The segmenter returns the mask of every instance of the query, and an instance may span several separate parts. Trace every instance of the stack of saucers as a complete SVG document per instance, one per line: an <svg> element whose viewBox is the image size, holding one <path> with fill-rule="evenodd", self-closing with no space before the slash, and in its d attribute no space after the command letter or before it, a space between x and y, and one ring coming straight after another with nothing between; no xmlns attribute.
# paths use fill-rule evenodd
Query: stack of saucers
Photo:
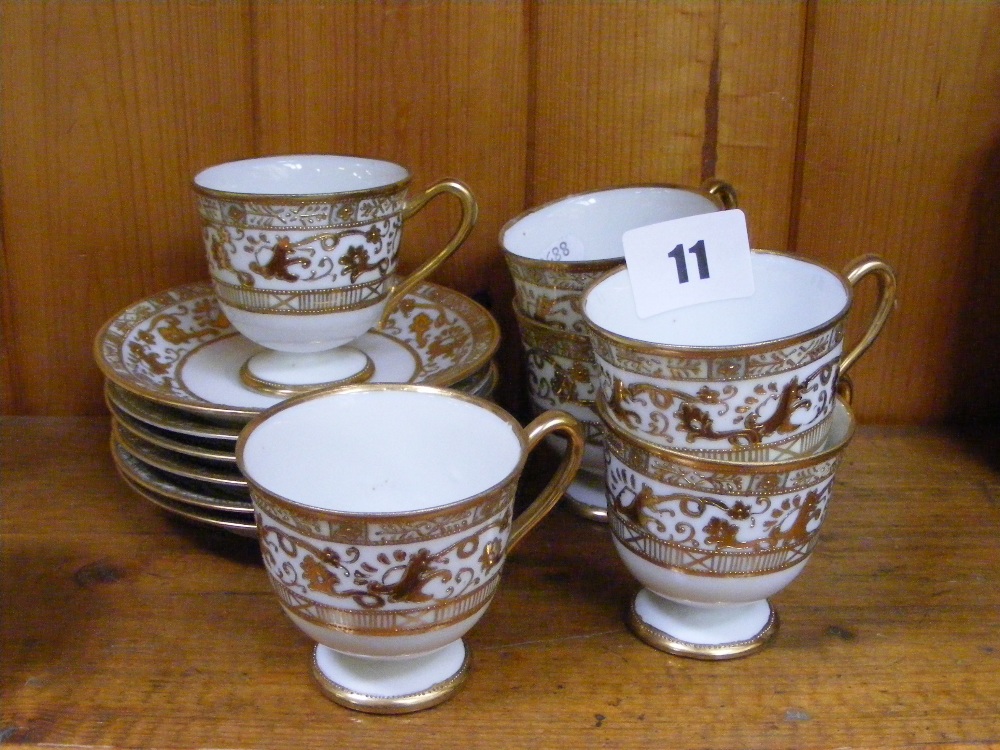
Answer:
<svg viewBox="0 0 1000 750"><path fill-rule="evenodd" d="M95 338L95 358L106 379L105 398L112 416L111 452L120 475L137 494L174 515L246 536L256 535L247 483L236 466L235 443L245 423L283 398L248 389L240 379L240 365L259 347L237 332L222 313L209 283L195 283L173 288L128 306L105 324ZM493 358L500 341L499 327L489 313L474 301L454 290L426 281L407 294L382 327L365 334L355 343L375 363L370 382L432 384L491 399L499 374Z"/></svg>

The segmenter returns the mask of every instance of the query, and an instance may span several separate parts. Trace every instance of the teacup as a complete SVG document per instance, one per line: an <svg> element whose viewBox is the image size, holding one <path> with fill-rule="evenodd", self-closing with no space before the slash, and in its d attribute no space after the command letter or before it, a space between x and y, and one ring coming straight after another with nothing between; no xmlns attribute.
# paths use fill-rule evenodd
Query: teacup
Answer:
<svg viewBox="0 0 1000 750"><path fill-rule="evenodd" d="M840 373L846 373L878 336L895 304L895 274L886 263L874 256L864 256L850 263L844 277L815 262L777 252L753 251L752 257L755 291L751 297L702 303L641 319L636 313L626 267L611 271L590 287L584 295L583 309L600 373L600 389L607 404L607 418L639 439L709 457L749 461L768 461L811 454L826 441ZM851 307L853 287L869 275L878 282L878 304L863 338L844 357L844 321Z"/></svg>
<svg viewBox="0 0 1000 750"><path fill-rule="evenodd" d="M555 408L569 413L579 420L584 430L585 448L580 470L566 491L566 497L575 512L590 520L607 521L607 512L604 491L604 473L605 465L602 426L594 406L598 385L598 373L588 337L541 323L526 316L515 306L514 310L524 351L529 398L535 414ZM555 436L548 441L556 451L565 451L565 441Z"/></svg>
<svg viewBox="0 0 1000 750"><path fill-rule="evenodd" d="M633 228L737 206L735 191L724 181L711 180L701 190L671 185L642 185L614 188L567 196L531 209L506 223L500 233L500 244L515 286L515 305L527 316L549 325L583 335L587 332L580 313L580 295L594 281L610 269L624 262L623 233Z"/></svg>
<svg viewBox="0 0 1000 750"><path fill-rule="evenodd" d="M506 555L555 504L578 469L584 442L577 420L564 412L545 412L523 429L514 418L488 401L452 390L423 385L351 385L294 397L259 415L244 428L236 447L238 465L248 479L266 571L288 618L315 642L313 674L325 694L340 705L373 713L401 713L434 706L455 693L468 673L469 653L461 637L482 617L496 591ZM512 518L515 490L528 454L539 442L558 431L571 445L546 486L517 518Z"/></svg>
<svg viewBox="0 0 1000 750"><path fill-rule="evenodd" d="M240 375L248 387L275 395L290 395L323 386L361 382L371 377L374 367L369 356L349 344L385 318L404 295L428 276L464 242L477 218L477 205L469 189L459 181L445 180L426 188L415 198L408 197L410 174L404 167L387 161L337 155L294 155L257 158L220 164L199 172L194 179L212 283L224 313L239 332L266 349L249 358ZM445 193L458 197L462 207L461 222L448 243L400 283L395 276L403 224L435 196Z"/></svg>
<svg viewBox="0 0 1000 750"><path fill-rule="evenodd" d="M854 431L854 418L848 406L839 398L832 412L830 431L822 447L811 456L764 463L712 460L642 441L610 420L606 420L607 490L611 529L616 549L628 569L643 587L633 600L626 620L637 636L647 644L669 653L701 659L726 659L746 655L764 646L777 633L778 617L768 598L780 592L803 571L816 544L830 498L837 468ZM603 419L609 415L601 398L597 404Z"/></svg>

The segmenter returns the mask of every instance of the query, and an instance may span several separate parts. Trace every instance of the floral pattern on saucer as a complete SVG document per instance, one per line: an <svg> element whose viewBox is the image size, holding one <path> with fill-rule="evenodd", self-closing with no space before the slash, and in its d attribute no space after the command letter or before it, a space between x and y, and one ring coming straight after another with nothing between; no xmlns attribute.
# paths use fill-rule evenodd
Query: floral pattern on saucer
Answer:
<svg viewBox="0 0 1000 750"><path fill-rule="evenodd" d="M203 416L244 421L281 399L256 394L240 384L231 363L256 347L235 331L219 307L209 283L201 282L176 287L131 305L106 323L95 338L95 359L107 379L125 389L162 404ZM372 330L358 341L359 348L367 349L377 366L371 382L407 382L451 386L487 366L499 346L500 328L485 309L457 291L427 282L405 296L381 330Z"/></svg>

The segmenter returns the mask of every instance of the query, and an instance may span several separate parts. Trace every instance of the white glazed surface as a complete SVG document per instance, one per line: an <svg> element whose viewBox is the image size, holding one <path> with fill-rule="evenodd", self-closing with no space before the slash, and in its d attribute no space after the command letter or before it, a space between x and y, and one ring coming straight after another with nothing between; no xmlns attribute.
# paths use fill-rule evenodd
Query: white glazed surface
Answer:
<svg viewBox="0 0 1000 750"><path fill-rule="evenodd" d="M248 358L261 351L260 347L237 333L221 310L209 284L202 282L175 287L133 304L108 321L96 337L97 362L108 379L122 389L151 402L226 423L243 425L262 410L278 403L283 399L250 390L241 383L240 370ZM353 343L370 357L376 367L370 383L415 383L454 386L469 392L459 381L487 367L499 343L499 329L492 317L479 305L455 291L427 282L407 294L378 332L368 332Z"/></svg>
<svg viewBox="0 0 1000 750"><path fill-rule="evenodd" d="M751 297L701 303L643 318L637 316L627 268L615 271L587 291L583 305L585 314L595 325L620 336L667 347L688 347L693 348L750 346L793 336L821 327L844 312L850 300L849 290L839 276L815 264L782 255L754 252L752 258L755 292Z"/></svg>
<svg viewBox="0 0 1000 750"><path fill-rule="evenodd" d="M339 541L330 539L321 528L310 529L299 520L292 524L256 499L258 529L264 563L277 596L289 618L313 640L343 653L376 658L395 658L430 652L464 636L484 613L498 586L510 528L510 503L479 523L457 525L460 530L450 533L434 519L369 524L363 540Z"/></svg>
<svg viewBox="0 0 1000 750"><path fill-rule="evenodd" d="M311 315L295 316L293 326L287 317L241 310L220 302L220 306L233 326L257 344L271 350L293 353L314 353L321 352L353 342L370 329L378 322L385 308L385 300L373 305L356 310Z"/></svg>
<svg viewBox="0 0 1000 750"><path fill-rule="evenodd" d="M696 192L675 188L651 186L635 186L570 196L532 211L505 229L502 236L502 245L512 253L529 259L544 260L549 249L570 235L578 251L568 260L577 261L603 260L623 257L622 233L631 229L663 221L720 210L712 200Z"/></svg>
<svg viewBox="0 0 1000 750"><path fill-rule="evenodd" d="M722 607L758 601L774 595L786 588L804 569L809 560L805 560L792 567L776 573L747 577L710 577L690 574L653 564L625 548L618 539L613 538L615 549L631 574L645 587L662 597L688 606L705 607Z"/></svg>
<svg viewBox="0 0 1000 750"><path fill-rule="evenodd" d="M477 623L488 609L484 607L477 612L456 624L422 633L386 635L363 635L314 625L286 610L286 615L309 637L316 642L343 654L380 660L406 659L416 655L427 654L459 640Z"/></svg>
<svg viewBox="0 0 1000 750"><path fill-rule="evenodd" d="M501 244L505 250L505 258L513 278L517 305L524 314L539 321L583 335L587 333L580 306L582 292L617 262L623 262L622 234L630 229L677 218L717 211L720 207L706 196L685 189L660 186L635 186L573 195L539 207L510 222L502 231ZM550 251L564 241L573 254L539 269L533 261L551 260ZM597 261L607 261L590 269L580 265Z"/></svg>
<svg viewBox="0 0 1000 750"><path fill-rule="evenodd" d="M255 158L226 163L210 167L198 173L194 180L196 184L207 189L223 192L264 195L321 195L347 192L394 184L409 177L408 171L399 165L385 161L346 156L306 154Z"/></svg>
<svg viewBox="0 0 1000 750"><path fill-rule="evenodd" d="M658 596L645 588L637 594L633 605L635 612L643 622L677 639L690 644L712 646L736 643L754 638L766 627L771 618L771 608L767 601L763 600L721 607L694 607L684 606Z"/></svg>
<svg viewBox="0 0 1000 750"><path fill-rule="evenodd" d="M234 326L243 334L266 348L298 353L318 352L334 348L361 336L380 316L396 268L406 200L407 170L391 162L330 155L268 157L220 164L206 169L194 178L210 275L219 300L225 304Z"/></svg>
<svg viewBox="0 0 1000 750"><path fill-rule="evenodd" d="M421 693L454 676L461 668L467 655L463 642L456 640L444 648L404 660L369 659L347 655L320 646L315 653L315 665L329 681L337 685L362 695L387 698L400 697Z"/></svg>
<svg viewBox="0 0 1000 750"><path fill-rule="evenodd" d="M504 481L521 461L521 441L508 422L477 405L449 396L387 390L341 394L336 398L314 398L283 410L258 426L247 439L243 451L243 469L251 479L272 492L299 504L324 510L352 513L407 513L443 506L478 494Z"/></svg>

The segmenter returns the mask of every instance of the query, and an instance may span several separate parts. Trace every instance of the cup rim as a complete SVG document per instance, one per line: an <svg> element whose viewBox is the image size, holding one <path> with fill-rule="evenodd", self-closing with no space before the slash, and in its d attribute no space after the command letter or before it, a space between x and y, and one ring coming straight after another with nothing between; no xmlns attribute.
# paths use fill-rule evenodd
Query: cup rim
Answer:
<svg viewBox="0 0 1000 750"><path fill-rule="evenodd" d="M631 183L567 194L527 209L505 222L499 230L498 242L504 255L527 267L539 269L582 271L601 270L610 264L617 265L624 263L624 257L620 255L608 258L573 261L552 261L527 257L511 250L504 244L504 235L516 224L534 214L563 202L570 201L574 199L622 190L653 188L679 190L700 195L706 198L722 210L722 203L716 195L700 187L665 182L663 183Z"/></svg>
<svg viewBox="0 0 1000 750"><path fill-rule="evenodd" d="M527 459L528 445L523 428L513 416L496 404L481 397L447 388L421 384L399 383L364 383L353 385L325 388L291 397L258 414L241 430L235 449L237 465L251 487L267 497L268 501L293 509L321 516L326 519L377 520L422 518L460 511L475 506L507 485L522 471ZM499 481L473 495L451 502L420 509L388 512L327 509L288 498L263 486L246 471L244 453L246 445L252 434L261 424L280 413L308 401L361 392L414 392L460 400L485 409L509 425L521 449L518 461Z"/></svg>
<svg viewBox="0 0 1000 750"><path fill-rule="evenodd" d="M834 443L828 438L818 451L804 456L774 461L751 461L735 458L724 458L701 456L694 452L684 451L659 445L630 433L610 416L604 393L600 391L595 402L595 407L604 428L614 433L616 437L656 457L693 469L725 474L746 474L779 473L812 466L835 457L844 450L851 441L857 426L856 417L849 403L839 395L834 399L834 412L841 407L849 420L845 435Z"/></svg>
<svg viewBox="0 0 1000 750"><path fill-rule="evenodd" d="M741 355L781 348L810 339L831 328L841 321L849 313L853 298L853 289L842 274L815 260L780 251L755 248L750 252L763 255L772 255L813 265L830 274L839 281L845 293L845 303L836 314L811 328L782 337L742 344L701 346L662 343L635 338L614 332L594 322L586 309L590 295L600 284L619 273L627 272L627 265L612 269L593 281L581 295L581 313L586 326L597 336L645 353L700 357L723 355Z"/></svg>
<svg viewBox="0 0 1000 750"><path fill-rule="evenodd" d="M197 172L192 179L192 187L195 192L208 197L265 204L281 203L286 204L306 204L330 202L352 195L372 196L394 193L406 187L412 179L412 175L406 167L387 160L355 155L341 154L300 153L296 154L278 154L221 162L204 168ZM209 171L228 165L254 162L262 164L269 161L304 159L341 159L354 162L361 162L396 166L404 172L405 176L393 182L350 190L303 193L253 192L224 190L210 187L200 184L199 179Z"/></svg>

